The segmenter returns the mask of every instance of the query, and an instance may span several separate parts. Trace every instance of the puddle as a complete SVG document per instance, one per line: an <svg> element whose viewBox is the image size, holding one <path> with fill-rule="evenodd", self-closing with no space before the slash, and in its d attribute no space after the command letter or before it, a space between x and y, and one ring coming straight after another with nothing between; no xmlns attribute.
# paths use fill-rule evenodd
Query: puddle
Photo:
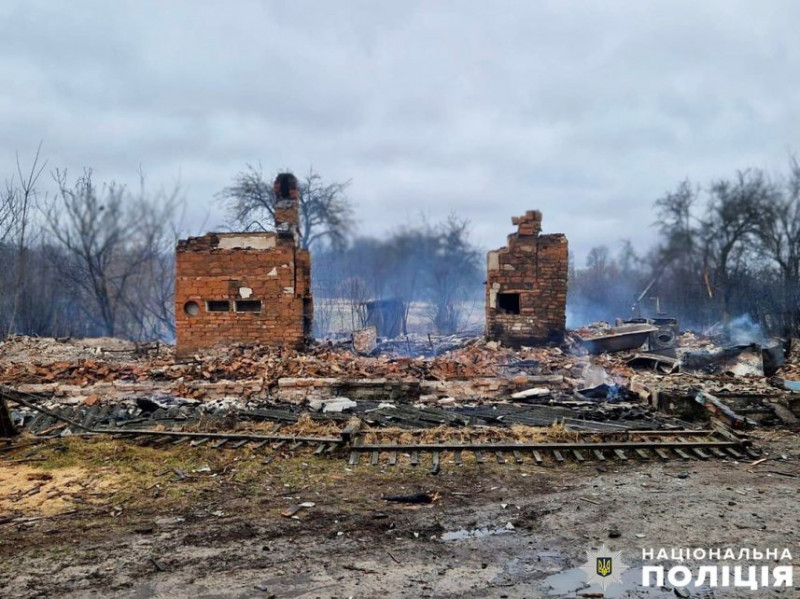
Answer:
<svg viewBox="0 0 800 599"><path fill-rule="evenodd" d="M541 551L535 553L533 559L530 560L537 571L543 574L549 574L558 573L564 570L567 565L566 560L562 553L558 551Z"/></svg>
<svg viewBox="0 0 800 599"><path fill-rule="evenodd" d="M641 568L632 568L625 571L622 575L622 583L616 583L609 586L604 592L598 584L587 585L587 573L579 568L573 568L552 575L544 579L544 585L551 587L547 596L554 597L565 595L574 596L578 591L603 593L605 599L661 598L675 598L674 594L657 587L645 587L641 585Z"/></svg>
<svg viewBox="0 0 800 599"><path fill-rule="evenodd" d="M464 529L443 533L440 537L442 541L453 541L477 538L482 538L490 536L506 534L514 532L513 529L504 528L504 527L493 528L483 527L485 528L471 529L470 530Z"/></svg>

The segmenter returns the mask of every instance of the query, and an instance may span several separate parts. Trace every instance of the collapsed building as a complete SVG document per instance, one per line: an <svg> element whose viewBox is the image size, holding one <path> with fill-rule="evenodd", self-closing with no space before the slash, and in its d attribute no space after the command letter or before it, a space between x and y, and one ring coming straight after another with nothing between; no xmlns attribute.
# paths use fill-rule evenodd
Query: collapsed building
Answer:
<svg viewBox="0 0 800 599"><path fill-rule="evenodd" d="M287 173L279 175L274 184L275 202L275 232L212 233L179 241L176 252L175 310L176 314L176 350L179 355L219 345L238 343L301 348L312 334L313 320L313 301L311 291L311 259L309 251L299 248L299 196L296 177Z"/></svg>
<svg viewBox="0 0 800 599"><path fill-rule="evenodd" d="M512 218L512 224L518 227L518 232L508 235L508 246L488 252L487 261L486 303L486 337L511 346L534 345L542 343L560 343L565 335L568 270L568 244L565 234L541 234L542 214L538 211L528 211L522 216Z"/></svg>

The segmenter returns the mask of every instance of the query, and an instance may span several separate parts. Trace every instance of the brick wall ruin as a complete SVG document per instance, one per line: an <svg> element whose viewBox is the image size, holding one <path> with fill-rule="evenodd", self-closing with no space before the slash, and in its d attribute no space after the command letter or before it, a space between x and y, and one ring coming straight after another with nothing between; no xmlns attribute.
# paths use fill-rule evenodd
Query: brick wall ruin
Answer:
<svg viewBox="0 0 800 599"><path fill-rule="evenodd" d="M539 211L528 211L524 216L512 218L512 224L518 227L518 231L508 236L508 246L489 252L487 257L486 310L486 333L488 338L513 346L560 342L565 332L568 267L568 245L566 237L562 234L540 235L542 215Z"/></svg>
<svg viewBox="0 0 800 599"><path fill-rule="evenodd" d="M298 220L299 196L296 187L296 178L284 173L275 182L275 212L276 232L238 233L212 233L179 241L176 252L176 285L175 289L177 344L177 353L183 355L201 349L232 343L259 344L300 348L312 334L313 306L311 291L311 260L309 251L299 249Z"/></svg>

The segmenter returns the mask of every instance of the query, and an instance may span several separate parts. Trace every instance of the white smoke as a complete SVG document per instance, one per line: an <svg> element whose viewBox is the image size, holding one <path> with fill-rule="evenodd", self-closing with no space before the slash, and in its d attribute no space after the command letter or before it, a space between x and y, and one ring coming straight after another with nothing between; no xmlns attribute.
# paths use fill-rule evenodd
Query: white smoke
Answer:
<svg viewBox="0 0 800 599"><path fill-rule="evenodd" d="M724 326L724 332L732 344L741 345L755 343L764 345L767 340L762 329L760 324L752 320L749 314L743 314L733 319Z"/></svg>

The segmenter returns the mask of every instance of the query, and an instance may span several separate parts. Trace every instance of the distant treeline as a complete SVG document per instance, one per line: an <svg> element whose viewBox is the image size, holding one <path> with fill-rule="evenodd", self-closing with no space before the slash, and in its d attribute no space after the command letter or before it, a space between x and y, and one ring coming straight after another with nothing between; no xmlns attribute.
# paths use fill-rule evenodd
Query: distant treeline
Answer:
<svg viewBox="0 0 800 599"><path fill-rule="evenodd" d="M323 335L336 330L341 321L340 307L343 302L348 310L343 323L352 328L360 328L367 323L364 303L376 299L393 299L401 305L402 330L406 329L410 306L414 301L427 305L424 317L429 331L444 334L462 332L468 327L472 330L482 325L468 319L470 306L483 303L484 262L482 252L469 240L469 222L450 215L444 222L432 224L423 219L417 224L403 226L384 239L357 237L345 248L328 247L314 254L312 261L316 332Z"/></svg>
<svg viewBox="0 0 800 599"><path fill-rule="evenodd" d="M174 336L174 251L181 206L177 188L171 193L149 193L141 176L139 189L133 191L115 183L96 185L90 169L71 179L64 170L51 173L58 191L53 197L39 192L45 165L37 154L30 169L25 169L19 164L0 195L0 255L3 266L0 276L0 333L48 336L118 336L135 340L170 339Z"/></svg>
<svg viewBox="0 0 800 599"><path fill-rule="evenodd" d="M702 328L744 316L759 324L765 333L787 337L800 335L800 165L791 159L787 173L773 177L757 169L738 172L733 178L717 180L701 187L686 180L654 202L654 227L659 235L657 243L643 255L637 254L629 243L624 243L614 252L602 245L589 252L584 268L571 268L569 312L576 326L591 320L640 315L653 316L659 311L680 318L685 327Z"/></svg>
<svg viewBox="0 0 800 599"><path fill-rule="evenodd" d="M96 183L90 169L73 178L63 171L45 172L45 164L37 154L29 169L17 163L0 196L0 332L47 336L117 336L138 340L174 338L174 246L180 235L184 205L179 188L151 193L143 182L133 191L115 183ZM800 166L792 159L787 173L776 178L754 169L702 186L685 181L654 202L654 226L659 241L645 253L639 253L626 241L613 251L604 245L591 249L583 267L571 263L567 324L575 327L597 319L665 314L678 317L687 327L703 327L746 314L773 335L800 335ZM364 302L388 298L403 306L405 318L412 303L427 305L426 320L430 332L451 333L481 324L466 320L467 307L482 305L486 253L470 239L469 222L454 215L436 224L423 219L400 227L381 240L357 235L353 208L345 193L349 183L328 183L311 170L301 181L301 231L313 254L316 335L364 326ZM247 167L217 197L229 207L229 228L238 230L271 229L274 210L271 182L257 168ZM42 176L53 176L58 192L50 196L40 193Z"/></svg>

